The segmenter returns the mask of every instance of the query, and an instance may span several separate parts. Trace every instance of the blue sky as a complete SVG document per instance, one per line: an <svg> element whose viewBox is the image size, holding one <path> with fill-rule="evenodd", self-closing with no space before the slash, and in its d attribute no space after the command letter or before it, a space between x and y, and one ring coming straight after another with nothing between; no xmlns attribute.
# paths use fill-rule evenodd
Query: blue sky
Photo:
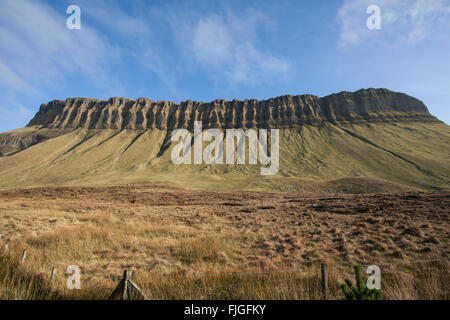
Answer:
<svg viewBox="0 0 450 320"><path fill-rule="evenodd" d="M450 124L450 0L415 0L271 1L216 1L212 0L174 1L154 1L134 0L130 1L96 0L76 1L0 0L0 132L25 126L43 102L71 97L89 97L106 99L112 96L139 97L180 102L186 99L208 101L218 98L231 99L257 98L262 99L288 94L300 94L309 93L321 96L345 90L355 91L361 88L386 88L407 93L422 100L434 115ZM81 7L81 30L69 30L66 26L66 9L71 3ZM369 15L365 12L369 5L378 5L381 10L381 30L369 30L365 24Z"/></svg>

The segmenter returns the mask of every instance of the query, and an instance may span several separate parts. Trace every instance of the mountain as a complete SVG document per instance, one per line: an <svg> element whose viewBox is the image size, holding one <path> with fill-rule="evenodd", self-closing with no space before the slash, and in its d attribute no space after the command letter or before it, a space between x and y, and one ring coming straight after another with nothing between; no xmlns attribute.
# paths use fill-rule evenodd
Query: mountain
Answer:
<svg viewBox="0 0 450 320"><path fill-rule="evenodd" d="M154 180L195 188L278 190L293 190L317 192L388 192L410 188L431 189L447 189L450 184L450 158L447 150L450 139L449 126L432 116L421 101L405 94L383 89L363 89L353 93L343 92L320 98L313 95L283 96L266 100L217 100L207 103L188 100L179 104L168 101L154 101L143 98L135 100L116 97L107 101L84 98L69 98L64 101L55 100L41 106L39 111L26 127L0 134L0 150L5 156L0 158L1 187L50 184L109 184L142 182ZM277 175L265 177L259 175L260 165L173 165L170 154L174 144L170 139L172 131L181 127L193 131L194 121L202 121L204 128L254 128L280 129L280 168Z"/></svg>
<svg viewBox="0 0 450 320"><path fill-rule="evenodd" d="M322 98L313 95L283 96L277 98L261 101L254 99L242 101L236 100L230 101L218 100L208 103L192 101L186 101L180 104L168 101L154 101L142 98L135 100L115 97L105 101L92 99L76 98L63 101L55 100L41 106L39 111L28 125L64 129L70 128L103 129L128 129L137 130L150 129L171 130L175 128L188 128L192 129L194 120L202 120L204 128L278 128L309 124L318 124L325 121L333 123L342 122L418 120L423 121L436 121L422 102L409 96L384 89L359 90L355 93L343 92Z"/></svg>

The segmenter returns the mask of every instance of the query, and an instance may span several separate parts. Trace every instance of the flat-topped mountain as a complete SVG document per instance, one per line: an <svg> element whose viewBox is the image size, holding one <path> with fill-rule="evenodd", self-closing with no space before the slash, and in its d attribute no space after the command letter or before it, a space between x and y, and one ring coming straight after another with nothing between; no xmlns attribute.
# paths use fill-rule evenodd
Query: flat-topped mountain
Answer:
<svg viewBox="0 0 450 320"><path fill-rule="evenodd" d="M313 192L393 192L414 189L450 189L450 156L447 150L450 143L450 127L432 116L421 101L408 95L384 89L367 89L354 92L343 92L320 98L312 95L283 96L266 100L216 100L208 103L189 101L178 103L140 98L136 100L121 98L112 98L106 101L84 98L70 98L64 101L55 100L41 106L39 111L26 127L0 134L0 151L6 156L0 157L0 187L39 185L118 184L155 181L197 189L267 190ZM239 164L208 165L204 163L195 165L175 165L170 159L175 143L171 141L172 130L185 127L192 132L194 121L202 121L204 128L264 128L279 129L279 171L275 176L267 177L260 176L260 165Z"/></svg>
<svg viewBox="0 0 450 320"><path fill-rule="evenodd" d="M185 101L179 104L169 101L155 101L144 98L133 100L125 98L115 97L106 101L87 98L70 98L64 101L56 100L41 105L40 110L27 126L42 126L48 128L126 129L154 129L169 130L179 128L192 128L194 121L203 121L203 128L277 128L290 127L306 124L316 124L326 121L333 123L342 122L383 121L437 121L434 117L430 115L425 105L419 100L404 94L395 92L385 89L363 89L353 93L343 92L320 98L313 95L299 95L295 96L287 95L262 101L254 99L246 100L216 100L208 103L193 101Z"/></svg>

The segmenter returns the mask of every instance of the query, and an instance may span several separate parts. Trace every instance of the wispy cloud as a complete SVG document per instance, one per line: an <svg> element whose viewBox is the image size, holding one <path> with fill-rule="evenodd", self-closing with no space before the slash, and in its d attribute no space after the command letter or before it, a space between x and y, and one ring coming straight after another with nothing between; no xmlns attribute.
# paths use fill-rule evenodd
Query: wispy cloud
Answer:
<svg viewBox="0 0 450 320"><path fill-rule="evenodd" d="M126 9L117 1L111 0L100 0L96 1L83 0L79 1L87 17L93 22L100 26L103 31L113 38L109 39L112 43L117 43L116 52L123 60L133 64L137 69L148 70L157 76L160 81L175 95L177 94L176 82L179 77L180 68L174 62L173 57L177 55L175 50L170 51L167 44L171 40L162 35L157 25L166 13L161 14L162 10L158 7L146 1L136 0L132 1Z"/></svg>
<svg viewBox="0 0 450 320"><path fill-rule="evenodd" d="M8 107L0 106L0 112L3 117L8 120L11 129L20 127L30 121L34 113L34 112L20 104L14 103L12 104L8 104Z"/></svg>
<svg viewBox="0 0 450 320"><path fill-rule="evenodd" d="M285 78L288 73L290 64L287 59L275 56L258 48L257 45L258 37L255 30L263 24L270 23L269 19L261 15L256 15L249 18L246 16L238 16L231 11L223 15L212 14L197 21L193 27L192 31L191 44L193 58L209 71L225 77L232 83L245 83L250 84L266 80L272 77Z"/></svg>
<svg viewBox="0 0 450 320"><path fill-rule="evenodd" d="M251 14L240 14L228 9L200 13L195 10L184 10L170 4L154 5L137 0L125 7L119 1L77 1L81 8L82 26L80 30L68 30L65 26L66 15L64 11L58 12L46 2L26 0L0 0L0 41L2 45L0 52L0 88L19 93L41 92L44 98L48 88L67 87L72 79L81 77L104 91L125 93L126 84L122 84L115 71L118 66L132 65L136 69L149 70L177 96L177 83L188 72L207 74L223 83L252 85L276 78L284 79L288 74L290 63L284 58L264 51L258 43L263 39L260 30L271 26L274 22L256 9Z"/></svg>
<svg viewBox="0 0 450 320"><path fill-rule="evenodd" d="M6 88L10 90L21 91L31 91L37 93L38 91L13 71L6 65L0 60L0 86Z"/></svg>
<svg viewBox="0 0 450 320"><path fill-rule="evenodd" d="M84 26L79 30L68 30L65 26L65 12L57 12L47 4L24 0L9 1L5 0L0 0L0 19L2 23L0 30L0 40L2 47L0 54L0 63L7 66L8 73L0 73L0 80L3 84L13 77L15 81L9 84L10 90L21 91L29 91L30 87L39 87L57 85L63 81L69 76L79 73L94 79L103 80L107 78L108 66L109 61L105 61L104 56L111 58L111 53L115 53L114 47L105 37L88 26Z"/></svg>
<svg viewBox="0 0 450 320"><path fill-rule="evenodd" d="M337 13L336 18L339 29L339 44L342 46L354 45L366 40L371 41L376 41L386 45L411 45L420 43L429 39L433 39L445 33L447 35L450 30L450 2L443 0L346 0ZM376 31L368 30L366 26L366 21L368 17L366 10L369 5L378 5L381 10L382 29Z"/></svg>
<svg viewBox="0 0 450 320"><path fill-rule="evenodd" d="M168 7L167 14L167 20L172 30L175 42L185 62L184 66L187 70L198 69L207 74L216 84L243 85L252 86L256 84L266 83L275 79L284 80L288 77L291 63L288 59L272 53L270 49L262 45L264 37L264 31L274 26L276 22L258 10L253 8L238 12L224 5L219 9L207 12L196 12Z"/></svg>

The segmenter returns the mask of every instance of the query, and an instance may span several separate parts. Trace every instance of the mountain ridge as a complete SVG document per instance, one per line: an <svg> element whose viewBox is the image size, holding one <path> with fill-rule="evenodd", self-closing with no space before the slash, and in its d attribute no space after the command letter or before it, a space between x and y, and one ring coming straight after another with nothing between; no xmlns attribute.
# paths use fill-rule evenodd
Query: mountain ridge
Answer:
<svg viewBox="0 0 450 320"><path fill-rule="evenodd" d="M26 127L39 126L47 128L72 129L78 128L97 129L133 129L138 130L151 129L170 130L180 128L193 129L193 121L203 121L203 128L283 128L306 124L318 124L325 121L333 123L349 122L432 121L438 121L421 101L405 94L385 89L377 89L369 88L351 92L345 91L320 98L314 95L285 95L264 100L251 99L239 100L231 100L217 99L210 102L204 102L188 100L179 103L163 100L156 101L145 98L131 99L120 97L113 97L107 100L87 98L69 98L64 101L54 100L40 106L40 109Z"/></svg>
<svg viewBox="0 0 450 320"><path fill-rule="evenodd" d="M197 189L250 190L316 192L393 192L414 188L425 190L450 189L450 159L447 151L450 140L450 127L430 114L423 102L408 95L384 89L363 89L352 93L346 91L320 98L312 95L293 96L288 95L266 100L215 100L209 103L189 101L178 103L145 99L113 98L106 100L83 98L69 98L64 101L57 100L41 106L40 110L26 127L0 134L0 150L5 156L0 158L0 188L16 186L144 183L157 180L166 184ZM191 130L195 120L203 121L203 128L259 128L279 128L279 171L275 177L260 176L260 165L175 165L170 158L175 145L170 138L172 129L185 128Z"/></svg>

